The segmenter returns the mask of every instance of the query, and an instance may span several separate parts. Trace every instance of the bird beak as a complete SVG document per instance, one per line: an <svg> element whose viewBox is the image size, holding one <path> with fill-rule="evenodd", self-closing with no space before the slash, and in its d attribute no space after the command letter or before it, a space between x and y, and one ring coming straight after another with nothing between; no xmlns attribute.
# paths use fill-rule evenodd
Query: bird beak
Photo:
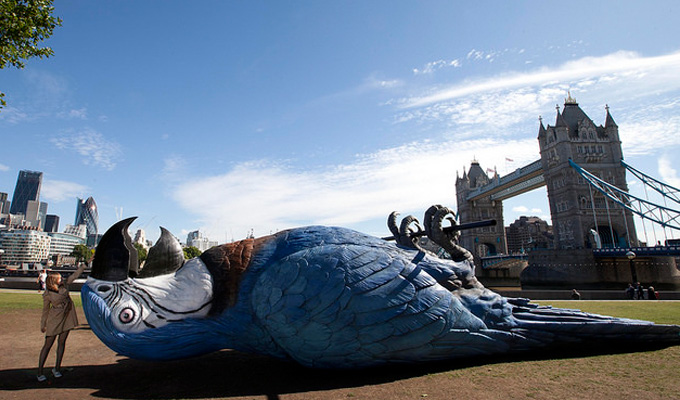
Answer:
<svg viewBox="0 0 680 400"><path fill-rule="evenodd" d="M165 228L161 227L161 235L155 245L149 249L148 255L143 267L139 274L139 278L144 278L167 274L174 272L180 268L184 263L184 253L178 240Z"/></svg>
<svg viewBox="0 0 680 400"><path fill-rule="evenodd" d="M136 216L120 221L110 227L102 237L96 249L94 257L90 276L99 280L114 281L121 281L137 275L139 266L136 248L132 245L132 241L128 232L129 227L136 218Z"/></svg>

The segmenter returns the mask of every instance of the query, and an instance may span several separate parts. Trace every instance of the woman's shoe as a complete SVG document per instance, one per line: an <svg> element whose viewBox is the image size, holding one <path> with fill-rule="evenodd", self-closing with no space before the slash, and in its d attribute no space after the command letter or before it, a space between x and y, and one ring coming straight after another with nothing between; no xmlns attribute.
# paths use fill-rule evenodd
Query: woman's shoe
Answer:
<svg viewBox="0 0 680 400"><path fill-rule="evenodd" d="M44 375L38 375L37 378L38 382L43 382L47 380L47 377Z"/></svg>
<svg viewBox="0 0 680 400"><path fill-rule="evenodd" d="M52 371L53 376L56 378L61 378L62 376L62 374L60 372L53 368Z"/></svg>

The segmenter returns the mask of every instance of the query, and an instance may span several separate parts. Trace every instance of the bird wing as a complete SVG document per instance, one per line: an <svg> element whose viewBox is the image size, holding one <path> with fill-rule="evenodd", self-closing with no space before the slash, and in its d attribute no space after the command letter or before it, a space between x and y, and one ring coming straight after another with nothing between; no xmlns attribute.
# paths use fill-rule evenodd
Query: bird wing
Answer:
<svg viewBox="0 0 680 400"><path fill-rule="evenodd" d="M286 255L273 261L263 269L252 292L252 305L258 319L277 343L292 358L305 365L319 367L348 367L378 364L382 362L419 361L435 358L450 358L455 350L455 342L459 339L464 345L458 350L467 354L474 348L489 349L506 346L488 335L468 335L486 328L483 321L468 311L459 300L420 267L412 261L414 253L380 243L376 248L370 244L339 240L335 237L328 240L316 241L316 245L307 247L299 245L300 236L290 241L295 244L295 251L279 250Z"/></svg>
<svg viewBox="0 0 680 400"><path fill-rule="evenodd" d="M282 352L304 365L312 367L347 368L402 362L417 362L532 350L567 345L616 341L630 344L635 341L678 343L680 327L655 325L649 322L603 317L572 310L552 309L531 304L527 299L507 299L479 285L451 289L442 285L474 272L469 265L442 260L398 247L349 230L317 227L289 231L277 238L266 252L266 262L257 264L257 282L252 286L250 302L258 323Z"/></svg>

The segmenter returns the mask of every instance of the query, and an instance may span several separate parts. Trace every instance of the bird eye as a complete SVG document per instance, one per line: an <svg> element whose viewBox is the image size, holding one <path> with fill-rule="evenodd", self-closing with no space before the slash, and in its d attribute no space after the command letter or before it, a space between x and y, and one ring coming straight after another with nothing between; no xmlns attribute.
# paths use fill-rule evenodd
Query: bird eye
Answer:
<svg viewBox="0 0 680 400"><path fill-rule="evenodd" d="M127 324L134 320L135 316L135 311L131 308L125 308L120 312L119 317L120 322Z"/></svg>

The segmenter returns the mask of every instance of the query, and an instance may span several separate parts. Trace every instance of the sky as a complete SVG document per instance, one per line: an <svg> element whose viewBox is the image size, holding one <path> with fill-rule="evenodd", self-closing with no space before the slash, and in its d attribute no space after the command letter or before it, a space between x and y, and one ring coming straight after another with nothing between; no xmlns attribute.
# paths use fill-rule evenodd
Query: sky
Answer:
<svg viewBox="0 0 680 400"><path fill-rule="evenodd" d="M60 230L74 222L77 197L96 199L101 232L121 218L137 216L131 230L144 229L148 239L157 240L162 225L184 242L188 232L198 230L220 243L310 224L343 226L379 236L389 235L385 220L392 211L420 218L432 203L456 208L455 181L476 158L484 169L503 175L538 159L539 117L552 126L569 92L596 125L604 125L606 105L618 125L626 162L671 185L680 186L680 4L676 1L370 1L134 1L56 1L54 14L64 21L46 43L55 50L52 58L28 60L25 70L0 69L0 88L8 104L0 112L0 191L12 195L20 169L44 172L40 200L49 203L48 213L60 215ZM551 220L545 188L504 201L505 226L523 214ZM630 192L639 195L643 186L629 175Z"/></svg>

